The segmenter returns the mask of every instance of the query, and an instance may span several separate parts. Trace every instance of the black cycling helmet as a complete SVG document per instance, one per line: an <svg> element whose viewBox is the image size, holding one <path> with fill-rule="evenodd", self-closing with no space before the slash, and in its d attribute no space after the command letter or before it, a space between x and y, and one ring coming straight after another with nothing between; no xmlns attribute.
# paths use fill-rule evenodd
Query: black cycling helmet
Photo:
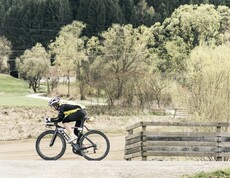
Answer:
<svg viewBox="0 0 230 178"><path fill-rule="evenodd" d="M56 109L59 107L60 103L60 98L58 97L54 97L56 98L52 98L49 102L49 106L54 107Z"/></svg>

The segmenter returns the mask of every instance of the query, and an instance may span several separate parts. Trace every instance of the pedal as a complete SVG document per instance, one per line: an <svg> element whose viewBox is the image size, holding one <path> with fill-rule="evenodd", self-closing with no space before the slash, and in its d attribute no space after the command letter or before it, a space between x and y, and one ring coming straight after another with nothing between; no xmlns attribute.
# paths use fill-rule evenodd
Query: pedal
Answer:
<svg viewBox="0 0 230 178"><path fill-rule="evenodd" d="M72 150L74 154L76 154L82 156L82 152L80 150L76 150L74 147Z"/></svg>

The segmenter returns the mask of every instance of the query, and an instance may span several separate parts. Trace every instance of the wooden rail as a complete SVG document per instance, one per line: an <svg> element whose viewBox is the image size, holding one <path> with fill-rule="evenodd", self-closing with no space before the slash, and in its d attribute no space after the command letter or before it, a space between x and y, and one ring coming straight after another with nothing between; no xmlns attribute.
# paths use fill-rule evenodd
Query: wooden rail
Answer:
<svg viewBox="0 0 230 178"><path fill-rule="evenodd" d="M214 160L221 161L225 157L230 157L230 133L222 130L227 130L229 123L211 122L171 122L140 122L127 128L128 135L125 140L125 160L130 160L136 158L141 158L141 160L147 160L147 156L173 156L196 157L212 157L216 159ZM148 131L147 128L151 126L160 126L167 127L167 130L171 130L168 128L174 127L201 128L199 132L195 131L176 131L172 132L170 131L164 132ZM213 131L208 131L204 128L214 128Z"/></svg>

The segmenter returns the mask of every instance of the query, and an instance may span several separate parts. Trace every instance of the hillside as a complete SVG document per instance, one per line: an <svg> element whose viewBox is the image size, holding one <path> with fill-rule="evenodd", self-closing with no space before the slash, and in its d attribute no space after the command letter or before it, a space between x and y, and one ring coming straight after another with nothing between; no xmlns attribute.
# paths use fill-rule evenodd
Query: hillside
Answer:
<svg viewBox="0 0 230 178"><path fill-rule="evenodd" d="M9 75L1 74L0 75L0 95L5 94L17 94L19 95L26 94L30 93L31 90L28 87L28 83L24 81L13 77Z"/></svg>
<svg viewBox="0 0 230 178"><path fill-rule="evenodd" d="M9 75L0 74L0 106L8 106L12 107L19 106L47 106L47 101L41 99L31 98L27 97L28 94L32 93L32 91L33 90L29 89L28 84L27 82L13 77Z"/></svg>

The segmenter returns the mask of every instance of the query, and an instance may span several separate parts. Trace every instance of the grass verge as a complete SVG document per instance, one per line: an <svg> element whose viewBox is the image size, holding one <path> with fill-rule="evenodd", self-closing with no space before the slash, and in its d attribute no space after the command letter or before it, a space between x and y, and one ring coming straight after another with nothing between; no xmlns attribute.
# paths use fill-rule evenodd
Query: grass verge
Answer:
<svg viewBox="0 0 230 178"><path fill-rule="evenodd" d="M192 176L187 176L189 177L185 176L185 177L190 178L229 178L230 176L230 168L227 169L214 171L214 172L207 173L205 172L201 172Z"/></svg>

